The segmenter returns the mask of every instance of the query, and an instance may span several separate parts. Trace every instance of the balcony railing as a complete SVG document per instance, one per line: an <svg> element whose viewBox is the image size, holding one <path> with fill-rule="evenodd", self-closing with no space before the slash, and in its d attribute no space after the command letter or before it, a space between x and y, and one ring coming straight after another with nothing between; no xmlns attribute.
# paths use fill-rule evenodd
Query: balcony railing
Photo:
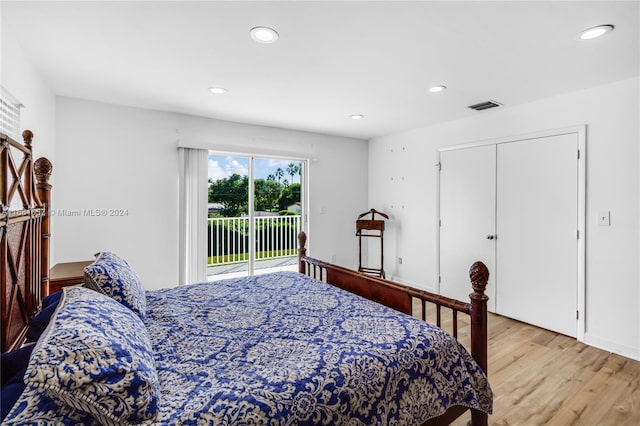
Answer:
<svg viewBox="0 0 640 426"><path fill-rule="evenodd" d="M249 261L249 217L233 217L231 218L208 218L208 267L218 266ZM263 216L255 217L255 242L256 260L263 260L295 256L297 252L297 235L302 229L301 215L290 216Z"/></svg>

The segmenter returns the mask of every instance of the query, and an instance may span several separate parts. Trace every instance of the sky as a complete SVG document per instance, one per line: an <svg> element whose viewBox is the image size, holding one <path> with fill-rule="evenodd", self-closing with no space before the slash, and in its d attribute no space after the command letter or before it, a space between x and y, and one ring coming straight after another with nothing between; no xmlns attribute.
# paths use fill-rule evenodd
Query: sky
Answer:
<svg viewBox="0 0 640 426"><path fill-rule="evenodd" d="M249 174L249 157L231 156L216 155L210 154L208 158L208 177L215 181L230 176L234 173L244 176ZM298 160L276 159L255 158L255 177L258 179L266 179L269 174L275 174L276 168L281 168L285 173L284 179L291 181L291 176L286 173L287 164L300 162ZM294 176L294 182L299 182L299 176Z"/></svg>

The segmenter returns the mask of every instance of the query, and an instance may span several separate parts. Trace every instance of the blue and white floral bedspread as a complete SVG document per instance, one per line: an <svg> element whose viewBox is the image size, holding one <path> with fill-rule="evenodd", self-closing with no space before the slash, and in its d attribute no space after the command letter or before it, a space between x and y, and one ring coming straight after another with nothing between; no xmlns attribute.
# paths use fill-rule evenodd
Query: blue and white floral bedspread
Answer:
<svg viewBox="0 0 640 426"><path fill-rule="evenodd" d="M168 425L417 425L440 414L454 404L492 412L492 395L485 375L464 348L449 334L424 322L297 273L283 272L147 292L145 322L122 324L119 332L130 330L131 339L96 344L100 351L121 350L121 342L137 345L134 330L149 335L148 350L156 371L155 389L160 388L153 418L143 424ZM29 386L22 394L3 425L37 424L86 425L98 424L94 417L65 404L34 386ZM84 339L78 348L87 346L91 353L96 335L108 334L109 312L124 309L104 301L97 305L87 305L92 294L69 296L65 293L63 311L54 318L62 337L73 337L75 326L70 317L85 318L79 308L105 312L95 318L89 314L87 322L94 324L92 339ZM105 363L94 356L80 356L80 365L64 367L70 372L117 373L121 367L93 371L92 365ZM112 362L122 366L137 364L136 360L124 354ZM121 400L124 405L136 401L133 396ZM76 354L74 347L64 349L63 353ZM80 401L90 397L75 392Z"/></svg>
<svg viewBox="0 0 640 426"><path fill-rule="evenodd" d="M449 406L458 404L491 412L492 396L486 377L465 349L447 333L428 324L297 273L283 272L147 292L147 315L144 321L151 338L161 390L158 424L271 425L327 424L332 425L415 425L444 412Z"/></svg>

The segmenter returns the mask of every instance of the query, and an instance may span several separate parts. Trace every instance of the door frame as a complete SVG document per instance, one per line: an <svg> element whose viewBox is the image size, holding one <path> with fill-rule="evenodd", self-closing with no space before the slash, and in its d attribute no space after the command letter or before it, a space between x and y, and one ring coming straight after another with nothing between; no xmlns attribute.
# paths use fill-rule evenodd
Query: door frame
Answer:
<svg viewBox="0 0 640 426"><path fill-rule="evenodd" d="M494 138L441 147L437 148L436 181L436 269L435 281L438 294L440 290L440 222L441 218L440 203L440 161L442 152L489 145L497 145L501 144L568 134L576 134L578 144L578 155L577 197L578 201L577 210L577 272L576 323L576 336L578 341L584 341L586 317L586 203L586 125L579 125L569 127L540 131L524 134Z"/></svg>

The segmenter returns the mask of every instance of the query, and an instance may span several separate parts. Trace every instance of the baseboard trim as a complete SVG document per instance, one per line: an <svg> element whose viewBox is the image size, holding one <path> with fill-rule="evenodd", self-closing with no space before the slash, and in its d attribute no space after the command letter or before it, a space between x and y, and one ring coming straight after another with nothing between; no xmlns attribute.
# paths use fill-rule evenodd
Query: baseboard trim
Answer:
<svg viewBox="0 0 640 426"><path fill-rule="evenodd" d="M640 348L626 345L611 341L585 332L584 339L584 343L606 351L615 353L640 362Z"/></svg>

